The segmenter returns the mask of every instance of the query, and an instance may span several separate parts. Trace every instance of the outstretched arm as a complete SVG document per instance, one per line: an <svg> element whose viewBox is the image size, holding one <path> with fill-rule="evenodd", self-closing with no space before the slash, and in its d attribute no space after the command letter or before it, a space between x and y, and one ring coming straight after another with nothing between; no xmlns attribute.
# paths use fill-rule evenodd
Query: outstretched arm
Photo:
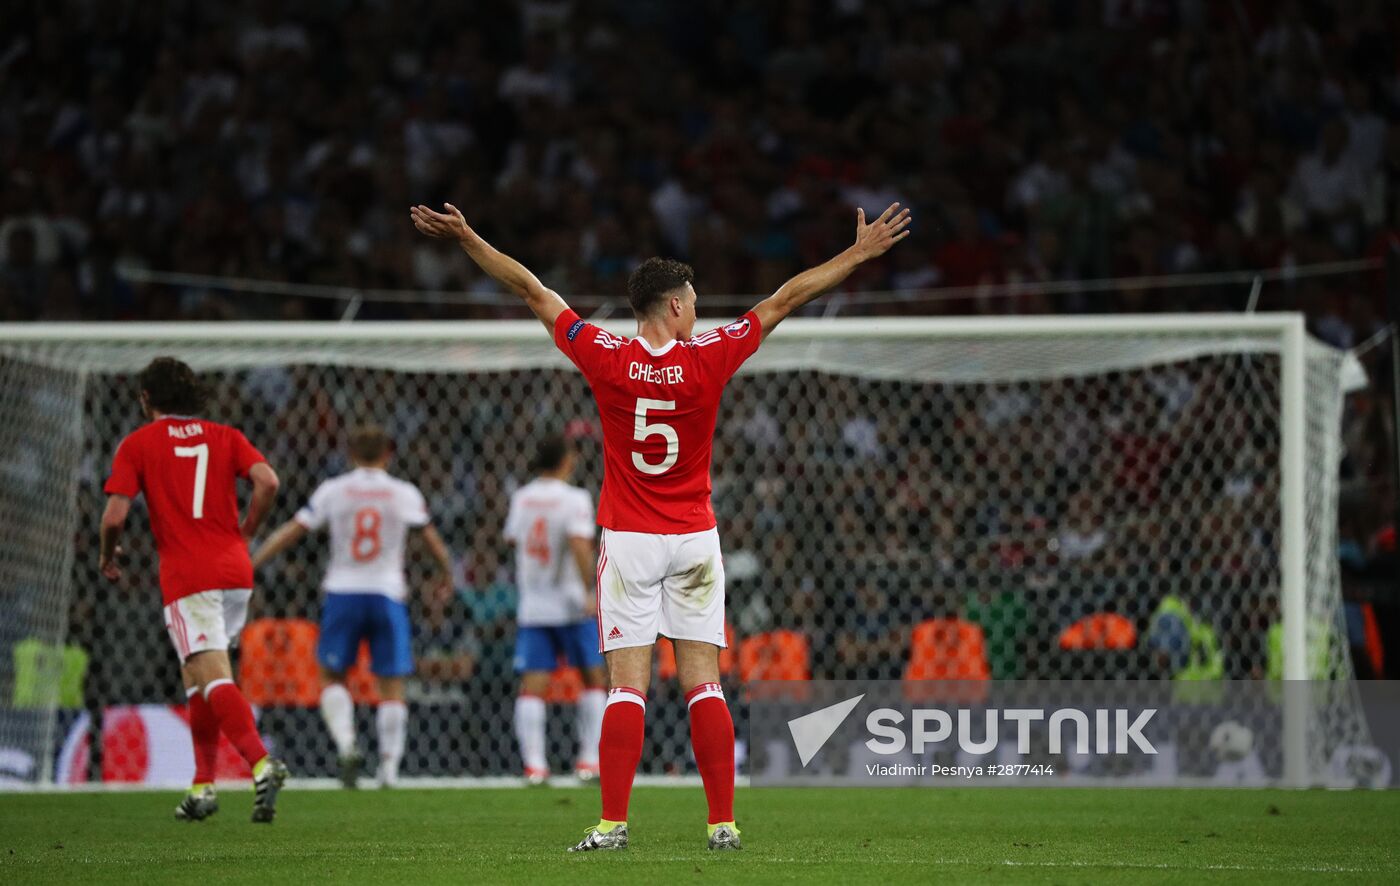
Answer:
<svg viewBox="0 0 1400 886"><path fill-rule="evenodd" d="M875 222L867 224L863 209L857 209L856 243L833 258L790 279L776 292L753 309L760 321L765 339L779 322L798 309L840 283L862 263L882 255L910 232L906 229L911 220L910 210L906 208L901 211L897 202L884 211Z"/></svg>
<svg viewBox="0 0 1400 886"><path fill-rule="evenodd" d="M298 543L308 532L307 528L293 518L287 521L270 535L267 539L252 555L252 561L254 568L258 568L276 555Z"/></svg>
<svg viewBox="0 0 1400 886"><path fill-rule="evenodd" d="M455 206L444 203L445 213L436 212L423 205L413 206L410 211L413 222L419 231L431 237L455 240L480 268L522 300L552 333L556 318L569 307L558 294L544 286L536 276L516 260L498 251L484 240L467 224L463 215Z"/></svg>

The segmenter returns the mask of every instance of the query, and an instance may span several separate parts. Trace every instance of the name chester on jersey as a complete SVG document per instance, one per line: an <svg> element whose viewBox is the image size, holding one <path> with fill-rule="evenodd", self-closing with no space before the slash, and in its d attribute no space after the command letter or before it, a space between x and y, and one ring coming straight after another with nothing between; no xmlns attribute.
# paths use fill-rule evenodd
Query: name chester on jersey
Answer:
<svg viewBox="0 0 1400 886"><path fill-rule="evenodd" d="M672 366L656 367L638 362L632 362L629 367L628 376L630 380L638 380L649 383L664 384L679 384L684 382L682 366Z"/></svg>

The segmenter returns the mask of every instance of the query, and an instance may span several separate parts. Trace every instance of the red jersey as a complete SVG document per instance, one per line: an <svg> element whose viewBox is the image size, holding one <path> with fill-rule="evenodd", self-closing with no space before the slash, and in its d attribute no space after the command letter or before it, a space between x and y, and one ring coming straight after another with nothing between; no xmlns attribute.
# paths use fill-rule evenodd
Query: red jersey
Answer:
<svg viewBox="0 0 1400 886"><path fill-rule="evenodd" d="M235 477L246 477L251 467L266 460L237 429L203 419L166 416L131 433L122 441L114 457L112 471L104 487L105 493L131 497L145 493L160 566L160 580L164 604L207 590L250 589L253 585L253 572L247 545L241 535Z"/></svg>
<svg viewBox="0 0 1400 886"><path fill-rule="evenodd" d="M726 326L655 349L642 339L623 339L584 321L568 309L555 320L555 343L584 374L595 396L604 435L605 474L597 514L598 525L611 530L657 534L683 534L714 529L716 522L711 502L710 462L718 408L724 387L740 366L757 350L762 338L761 322L753 312Z"/></svg>

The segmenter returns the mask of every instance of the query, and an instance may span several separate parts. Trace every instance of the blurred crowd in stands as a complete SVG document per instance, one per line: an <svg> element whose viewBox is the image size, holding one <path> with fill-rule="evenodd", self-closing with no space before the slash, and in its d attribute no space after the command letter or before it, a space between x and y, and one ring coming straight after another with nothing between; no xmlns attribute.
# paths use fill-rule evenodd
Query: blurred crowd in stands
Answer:
<svg viewBox="0 0 1400 886"><path fill-rule="evenodd" d="M992 313L1243 310L1248 284L999 297L975 288L1000 283L1286 268L1384 256L1400 239L1400 23L1389 0L1332 3L1291 0L993 0L989 2L834 0L359 2L21 0L6 11L0 57L0 320L310 319L337 316L341 303L201 286L131 283L129 269L373 288L468 291L482 303L365 304L361 318L520 317L459 251L418 238L407 218L409 204L453 202L491 239L565 294L620 296L628 270L650 254L675 255L696 265L702 309L708 294L763 293L848 244L854 206L877 212L894 199L916 208L915 234L899 249L850 278L848 312ZM1390 375L1381 346L1366 354L1372 387L1348 399L1342 535L1349 587L1369 595L1394 548ZM1267 284L1260 308L1306 310L1315 333L1342 348L1365 342L1385 324L1384 272L1377 270ZM892 468L883 485L832 486L836 503L898 501L939 514L938 503ZM800 515L742 515L727 538L773 537L784 562L801 561ZM856 424L840 444L875 460L897 429ZM1024 520L1065 520L1099 502L1087 499ZM899 587L852 589L866 612ZM743 478L757 501L783 501L783 489ZM1096 530L1086 524L1061 550L1093 547ZM973 287L955 300L929 293L939 287ZM760 410L741 433L769 434ZM819 594L812 607L844 603Z"/></svg>
<svg viewBox="0 0 1400 886"><path fill-rule="evenodd" d="M936 286L1285 267L1379 254L1400 208L1400 23L1387 0L1338 4L1292 0L997 0L993 2L825 0L706 0L688 3L551 0L443 2L62 0L10 4L0 45L0 270L0 319L205 319L321 315L327 304L123 282L122 267L372 288L491 291L462 254L418 240L405 214L410 203L450 201L565 294L619 294L630 266L653 253L680 256L699 267L701 293L761 293L846 245L855 204L876 212L895 199L917 208L918 228L908 244L846 284L852 289L914 292ZM1241 308L1244 289L1177 295L1141 292L951 304L952 311ZM1275 299L1312 310L1341 344L1352 343L1378 323L1376 301L1337 299L1375 286L1374 278L1351 276L1289 288ZM393 316L435 316L465 310L419 305L380 310Z"/></svg>

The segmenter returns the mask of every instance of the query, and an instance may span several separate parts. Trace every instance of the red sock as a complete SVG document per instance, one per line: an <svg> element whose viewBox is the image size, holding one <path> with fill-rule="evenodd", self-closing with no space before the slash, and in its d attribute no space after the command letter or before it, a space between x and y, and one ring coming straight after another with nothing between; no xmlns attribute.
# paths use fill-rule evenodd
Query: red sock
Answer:
<svg viewBox="0 0 1400 886"><path fill-rule="evenodd" d="M266 756L267 752L256 727L251 708L239 689L230 679L214 680L206 689L206 700L224 734L251 767Z"/></svg>
<svg viewBox="0 0 1400 886"><path fill-rule="evenodd" d="M604 712L599 747L599 777L602 799L602 819L609 821L626 821L630 796L637 768L641 758L645 726L645 698L639 691L626 687L616 687L611 690Z"/></svg>
<svg viewBox="0 0 1400 886"><path fill-rule="evenodd" d="M193 746L195 763L194 784L213 784L215 780L220 731L218 718L208 703L197 689L191 689L188 697L189 723Z"/></svg>
<svg viewBox="0 0 1400 886"><path fill-rule="evenodd" d="M693 750L709 806L709 824L734 821L733 802L735 786L735 737L732 719L723 695L722 687L717 683L702 683L686 694L688 706Z"/></svg>

